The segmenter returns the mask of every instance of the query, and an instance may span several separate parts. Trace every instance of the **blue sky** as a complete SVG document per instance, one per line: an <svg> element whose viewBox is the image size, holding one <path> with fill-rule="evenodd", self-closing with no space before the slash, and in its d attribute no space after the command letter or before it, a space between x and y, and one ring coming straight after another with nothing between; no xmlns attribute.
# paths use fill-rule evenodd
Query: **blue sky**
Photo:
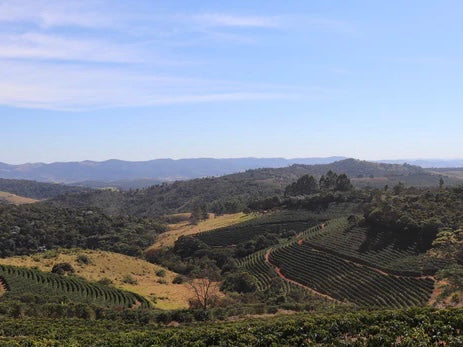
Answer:
<svg viewBox="0 0 463 347"><path fill-rule="evenodd" d="M424 158L463 158L463 20L463 1L284 1L92 1L4 1L0 0L0 161L12 163L110 159L142 160L171 157L302 157L342 155L366 159Z"/></svg>

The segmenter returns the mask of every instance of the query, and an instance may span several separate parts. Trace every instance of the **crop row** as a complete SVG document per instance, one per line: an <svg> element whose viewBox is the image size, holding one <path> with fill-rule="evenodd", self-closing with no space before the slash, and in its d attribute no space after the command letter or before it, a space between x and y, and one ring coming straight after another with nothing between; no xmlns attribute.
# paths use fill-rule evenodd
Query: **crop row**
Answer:
<svg viewBox="0 0 463 347"><path fill-rule="evenodd" d="M239 266L245 270L249 273L255 278L258 291L264 291L270 287L275 280L279 278L273 266L267 263L265 259L265 254L268 250L263 250L254 253L246 257L239 262ZM281 281L285 293L288 293L294 285L286 281Z"/></svg>
<svg viewBox="0 0 463 347"><path fill-rule="evenodd" d="M279 267L282 273L288 278L339 300L349 302L363 306L377 306L398 307L419 306L425 304L429 298L433 289L434 283L431 279L421 279L388 275L324 252L317 251L306 244L293 243L286 246L277 248L270 253L269 259L272 264Z"/></svg>
<svg viewBox="0 0 463 347"><path fill-rule="evenodd" d="M316 249L331 253L353 261L378 268L393 274L409 276L418 276L435 272L438 265L433 263L423 255L419 255L415 246L410 246L405 249L400 249L396 247L391 243L380 246L381 235L368 235L368 229L359 227L350 228L347 219L338 219L336 223L331 223L320 233L312 234L307 236L304 241Z"/></svg>
<svg viewBox="0 0 463 347"><path fill-rule="evenodd" d="M15 295L29 293L34 293L53 296L63 296L72 301L92 303L104 306L113 306L132 307L136 305L147 309L150 305L146 299L137 294L100 284L89 282L83 279L72 276L63 276L51 273L46 273L33 269L2 265L0 265L0 276L6 285L7 289L11 295Z"/></svg>
<svg viewBox="0 0 463 347"><path fill-rule="evenodd" d="M196 237L210 246L215 247L235 245L252 239L260 235L270 233L279 235L290 231L301 232L313 225L313 223L307 222L287 222L283 223L269 223L252 225L228 227L224 228L216 229L198 234Z"/></svg>

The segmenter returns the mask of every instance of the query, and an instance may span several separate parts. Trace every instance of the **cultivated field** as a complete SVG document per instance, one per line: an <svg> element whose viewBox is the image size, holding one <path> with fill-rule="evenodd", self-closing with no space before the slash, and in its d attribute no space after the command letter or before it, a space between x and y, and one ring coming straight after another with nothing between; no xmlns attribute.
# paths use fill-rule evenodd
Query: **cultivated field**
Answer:
<svg viewBox="0 0 463 347"><path fill-rule="evenodd" d="M172 247L177 239L181 236L184 236L196 234L211 230L228 226L244 222L252 219L257 216L254 214L234 213L236 214L228 214L217 216L210 214L210 218L204 221L200 221L198 225L191 224L188 220L169 225L169 231L166 232L159 235L156 242L149 249L156 249Z"/></svg>
<svg viewBox="0 0 463 347"><path fill-rule="evenodd" d="M71 264L77 272L75 274L92 281L97 281L105 278L111 280L115 287L127 290L141 295L153 301L154 306L163 309L175 309L188 307L188 301L191 297L192 293L187 284L173 284L172 282L176 275L174 272L168 270L140 259L120 254L102 251L82 250L61 250L59 251L51 251L30 256L13 257L0 259L0 264L37 268L43 271L49 272L55 263L67 262ZM92 262L88 265L82 264L77 261L77 257L81 255L86 255ZM136 281L134 284L126 283L128 275ZM157 275L161 269L165 272L164 276Z"/></svg>

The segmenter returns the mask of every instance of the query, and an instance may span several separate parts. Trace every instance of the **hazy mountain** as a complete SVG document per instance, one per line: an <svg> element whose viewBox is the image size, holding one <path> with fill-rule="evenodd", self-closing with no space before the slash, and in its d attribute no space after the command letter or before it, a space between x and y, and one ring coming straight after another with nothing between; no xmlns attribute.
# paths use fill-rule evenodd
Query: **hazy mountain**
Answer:
<svg viewBox="0 0 463 347"><path fill-rule="evenodd" d="M282 167L294 164L319 164L330 163L344 158L342 157L330 157L326 158L303 158L295 159L273 158L244 158L222 159L204 158L175 160L171 159L159 159L148 161L140 161L136 162L117 160L110 160L99 162L92 161L74 162L59 162L47 164L41 163L14 165L0 163L0 177L4 178L23 179L60 183L72 183L90 181L95 185L95 181L105 182L147 179L153 179L159 181L167 181L224 175L252 169L267 167L271 168ZM102 186L98 182L96 186Z"/></svg>

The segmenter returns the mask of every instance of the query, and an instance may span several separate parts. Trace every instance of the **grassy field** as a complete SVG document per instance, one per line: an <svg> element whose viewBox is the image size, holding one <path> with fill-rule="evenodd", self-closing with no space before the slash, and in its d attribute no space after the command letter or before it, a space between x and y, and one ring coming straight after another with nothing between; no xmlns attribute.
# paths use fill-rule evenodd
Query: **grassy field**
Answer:
<svg viewBox="0 0 463 347"><path fill-rule="evenodd" d="M140 259L115 253L102 251L82 250L62 250L58 251L51 251L30 256L13 257L0 259L0 264L28 267L35 267L43 271L51 271L54 264L62 262L68 262L74 267L76 274L89 280L96 281L106 278L112 281L114 286L134 292L150 299L156 297L155 307L162 309L176 309L188 307L188 301L192 295L191 288L186 284L173 284L172 281L175 277L176 273L163 268ZM86 255L92 262L88 265L82 264L77 261L78 255ZM128 276L136 280L136 284L130 284L123 280ZM156 274L161 270L165 270L165 276L160 276Z"/></svg>
<svg viewBox="0 0 463 347"><path fill-rule="evenodd" d="M202 221L197 225L193 225L188 221L184 221L174 224L170 224L168 231L159 235L156 242L149 249L157 249L169 247L173 247L176 240L181 236L191 235L215 229L228 226L246 221L255 218L255 214L234 213L236 214L229 214L218 216L211 214L209 219Z"/></svg>
<svg viewBox="0 0 463 347"><path fill-rule="evenodd" d="M17 205L34 203L38 201L38 200L33 199L16 195L11 193L0 191L0 201L5 201L9 203Z"/></svg>

